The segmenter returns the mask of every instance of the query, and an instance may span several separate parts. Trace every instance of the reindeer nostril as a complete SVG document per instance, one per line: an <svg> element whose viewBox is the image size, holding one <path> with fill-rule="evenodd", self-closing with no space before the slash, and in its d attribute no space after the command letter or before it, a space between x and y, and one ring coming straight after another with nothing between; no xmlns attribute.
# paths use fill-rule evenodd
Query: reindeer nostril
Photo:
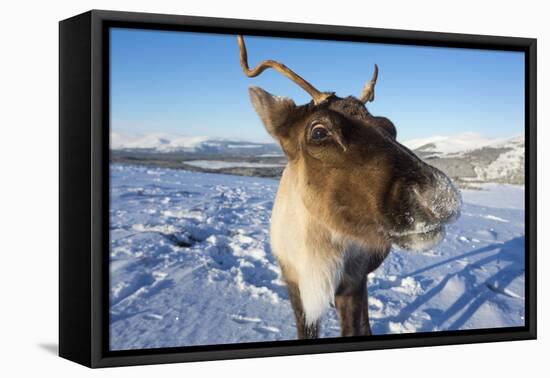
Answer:
<svg viewBox="0 0 550 378"><path fill-rule="evenodd" d="M457 219L460 213L460 209L462 202L460 193L449 178L445 175L439 172L435 172L432 177L429 184L421 188L414 186L413 191L420 208L427 213L431 221L441 223L449 223Z"/></svg>

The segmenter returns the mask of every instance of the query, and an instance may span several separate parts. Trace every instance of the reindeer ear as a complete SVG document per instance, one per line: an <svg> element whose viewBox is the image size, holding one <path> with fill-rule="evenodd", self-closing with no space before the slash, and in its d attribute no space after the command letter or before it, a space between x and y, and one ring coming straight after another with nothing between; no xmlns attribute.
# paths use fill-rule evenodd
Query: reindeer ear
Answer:
<svg viewBox="0 0 550 378"><path fill-rule="evenodd" d="M289 119L296 106L291 98L274 96L266 91L258 87L250 87L249 90L251 101L256 111L268 132L278 141L284 146L284 139L288 137L290 129Z"/></svg>

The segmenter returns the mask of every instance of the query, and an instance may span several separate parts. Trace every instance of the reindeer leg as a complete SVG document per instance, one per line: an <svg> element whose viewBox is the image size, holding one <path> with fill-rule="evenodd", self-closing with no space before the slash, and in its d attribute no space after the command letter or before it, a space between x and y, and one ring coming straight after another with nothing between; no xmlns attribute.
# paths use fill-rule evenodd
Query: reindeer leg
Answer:
<svg viewBox="0 0 550 378"><path fill-rule="evenodd" d="M364 289L363 303L362 310L362 329L361 334L364 335L368 336L372 335L369 318L368 309L368 286L367 282L365 282Z"/></svg>
<svg viewBox="0 0 550 378"><path fill-rule="evenodd" d="M336 291L335 300L335 305L340 319L341 335L342 337L349 336L354 336L365 335L363 314L365 310L366 294L366 280L359 280L359 283L347 281L344 278ZM367 325L368 323L368 313L367 315Z"/></svg>
<svg viewBox="0 0 550 378"><path fill-rule="evenodd" d="M304 313L301 299L298 285L292 282L287 281L287 285L289 297L294 313L295 318L296 322L297 331L297 335L299 339L309 339L318 338L319 332L319 321L312 325L306 323L305 317L305 313Z"/></svg>

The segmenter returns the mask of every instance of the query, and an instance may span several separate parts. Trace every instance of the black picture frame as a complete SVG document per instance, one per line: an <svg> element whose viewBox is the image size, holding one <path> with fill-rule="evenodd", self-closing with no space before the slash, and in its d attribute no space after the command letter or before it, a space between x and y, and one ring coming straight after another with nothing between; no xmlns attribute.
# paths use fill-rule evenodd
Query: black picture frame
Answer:
<svg viewBox="0 0 550 378"><path fill-rule="evenodd" d="M101 367L257 357L458 344L532 339L536 338L536 84L536 39L335 26L214 18L92 10L59 23L59 170L59 213L59 356L90 367ZM114 26L134 28L291 37L449 47L518 51L525 52L525 85L526 193L525 204L526 250L525 327L519 327L395 335L307 340L298 340L119 351L109 351L108 346L108 292L109 160L109 42L107 29Z"/></svg>

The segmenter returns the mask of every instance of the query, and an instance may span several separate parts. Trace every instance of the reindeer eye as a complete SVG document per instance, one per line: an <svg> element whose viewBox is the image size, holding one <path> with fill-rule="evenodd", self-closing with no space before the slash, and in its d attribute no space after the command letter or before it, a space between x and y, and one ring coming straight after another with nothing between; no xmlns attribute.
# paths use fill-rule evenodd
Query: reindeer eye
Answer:
<svg viewBox="0 0 550 378"><path fill-rule="evenodd" d="M320 141L328 137L329 136L329 132L325 126L321 125L316 125L312 128L310 136L313 141Z"/></svg>

